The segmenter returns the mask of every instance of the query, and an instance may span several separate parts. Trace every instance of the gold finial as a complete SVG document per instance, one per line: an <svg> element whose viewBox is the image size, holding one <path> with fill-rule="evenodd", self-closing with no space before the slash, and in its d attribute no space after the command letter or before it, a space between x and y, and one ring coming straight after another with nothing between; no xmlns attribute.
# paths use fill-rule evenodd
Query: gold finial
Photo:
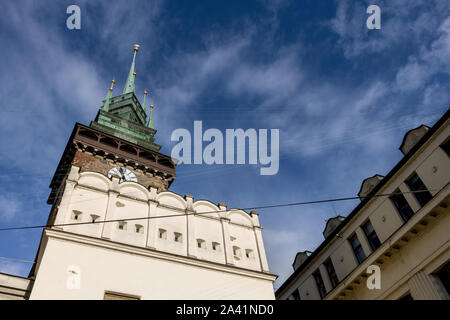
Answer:
<svg viewBox="0 0 450 320"><path fill-rule="evenodd" d="M134 47L133 51L134 49L134 51L138 51L138 50L140 46L141 45L135 44Z"/></svg>
<svg viewBox="0 0 450 320"><path fill-rule="evenodd" d="M146 88L144 91L144 95L147 95L148 91L147 93Z"/></svg>
<svg viewBox="0 0 450 320"><path fill-rule="evenodd" d="M133 76L136 76L136 72L133 72Z"/></svg>
<svg viewBox="0 0 450 320"><path fill-rule="evenodd" d="M152 109L156 106L154 106L154 103L153 100L150 106L151 110Z"/></svg>
<svg viewBox="0 0 450 320"><path fill-rule="evenodd" d="M109 91L113 92L111 91L113 91L113 88L115 81L116 80L112 79L110 89L109 87Z"/></svg>

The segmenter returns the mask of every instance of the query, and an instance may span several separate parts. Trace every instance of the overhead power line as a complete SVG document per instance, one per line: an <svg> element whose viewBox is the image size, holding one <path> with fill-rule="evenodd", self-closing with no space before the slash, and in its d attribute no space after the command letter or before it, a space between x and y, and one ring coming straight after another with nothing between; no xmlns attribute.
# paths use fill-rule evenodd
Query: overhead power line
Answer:
<svg viewBox="0 0 450 320"><path fill-rule="evenodd" d="M218 213L218 211L207 211L198 213L196 212L171 215L166 215L146 217L139 217L119 219L105 220L86 222L67 223L63 224L44 225L22 226L0 228L0 231L25 230L34 229L38 229L54 227L59 227L81 225L98 224L105 223L129 221L134 221L156 219L178 217L184 217L190 215L201 215L213 213ZM226 210L223 212L257 210L275 208L298 206L343 201L384 197L407 194L408 193L420 193L434 191L434 189L428 189L426 190L412 191L382 194L377 194L370 196L359 197L359 196L328 199L280 204L260 206ZM441 190L446 188L444 186Z"/></svg>
<svg viewBox="0 0 450 320"><path fill-rule="evenodd" d="M17 259L4 257L0 257L0 260L2 260L14 262L31 263L35 264L35 261L31 261L27 260Z"/></svg>
<svg viewBox="0 0 450 320"><path fill-rule="evenodd" d="M386 196L401 195L408 193L418 193L425 192L434 191L434 189L430 189L426 190L392 193L388 194L380 194L371 196L359 197L349 197L329 199L300 202L283 204L271 205L247 208L240 209L236 209L226 210L228 211L264 209L279 207L299 206L303 205L316 204L331 202L370 198L374 198ZM63 226L80 225L100 223L116 222L125 221L141 220L161 218L175 217L179 217L189 215L198 215L210 213L217 213L217 211L208 211L210 212L195 213L172 215L149 217L132 218L100 221L90 222L70 223L66 224L50 225L34 226L14 227L8 228L1 228L0 231L13 230L20 230L42 228L56 226ZM30 263L34 265L35 261L2 257L0 257L0 260L11 261L11 262ZM438 191L449 189L445 187Z"/></svg>

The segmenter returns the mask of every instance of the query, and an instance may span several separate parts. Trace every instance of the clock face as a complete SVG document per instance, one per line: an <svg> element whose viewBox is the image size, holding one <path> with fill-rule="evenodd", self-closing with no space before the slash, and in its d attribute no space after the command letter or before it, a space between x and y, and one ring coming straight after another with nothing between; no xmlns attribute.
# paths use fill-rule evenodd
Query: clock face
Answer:
<svg viewBox="0 0 450 320"><path fill-rule="evenodd" d="M124 167L115 167L111 169L110 169L108 173L108 178L110 178L113 176L111 175L116 175L120 177L120 183L126 181L128 181L137 182L137 178L133 172L128 169Z"/></svg>

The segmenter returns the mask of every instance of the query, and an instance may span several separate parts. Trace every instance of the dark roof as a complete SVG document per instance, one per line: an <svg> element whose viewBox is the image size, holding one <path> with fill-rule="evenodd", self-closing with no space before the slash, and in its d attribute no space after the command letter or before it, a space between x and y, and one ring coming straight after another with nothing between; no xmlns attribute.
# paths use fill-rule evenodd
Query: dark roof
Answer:
<svg viewBox="0 0 450 320"><path fill-rule="evenodd" d="M367 197L362 200L352 211L342 223L337 227L333 233L329 235L311 255L305 261L299 268L295 270L283 284L276 290L275 295L278 296L299 273L308 266L311 261L334 239L335 235L347 225L352 219L367 203L371 198L371 196L375 195L397 172L411 157L449 118L450 116L450 108L445 113L419 141L391 170L370 193Z"/></svg>
<svg viewBox="0 0 450 320"><path fill-rule="evenodd" d="M425 127L426 129L430 129L429 127L423 124L419 125L418 127L411 129L410 130L406 132L404 136L401 144L398 149L401 151L402 151L402 147L403 147L406 141L406 139L409 134L409 133L422 127Z"/></svg>
<svg viewBox="0 0 450 320"><path fill-rule="evenodd" d="M335 221L333 220L339 219L340 223L345 220L345 217L340 215L339 215L332 217L328 219L324 228L322 232L323 235L327 229L328 225L330 221Z"/></svg>
<svg viewBox="0 0 450 320"><path fill-rule="evenodd" d="M297 252L297 253L292 264L293 269L294 268L295 262L299 254L304 254L308 255L312 254L312 252L308 250L304 250L306 251Z"/></svg>
<svg viewBox="0 0 450 320"><path fill-rule="evenodd" d="M359 197L360 195L360 194L362 191L363 186L366 180L371 179L375 177L378 177L382 179L379 179L380 181L385 177L379 174L376 174L374 175L363 180L363 182L361 184L358 194Z"/></svg>

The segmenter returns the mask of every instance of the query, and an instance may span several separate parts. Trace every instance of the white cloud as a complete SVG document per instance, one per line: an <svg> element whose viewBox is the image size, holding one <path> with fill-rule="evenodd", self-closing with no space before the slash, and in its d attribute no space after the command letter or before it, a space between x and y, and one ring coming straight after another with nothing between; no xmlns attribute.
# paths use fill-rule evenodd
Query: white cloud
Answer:
<svg viewBox="0 0 450 320"><path fill-rule="evenodd" d="M410 91L420 89L427 85L432 77L437 74L445 74L450 75L450 17L442 22L437 31L436 39L431 43L430 48L422 47L419 54L410 57L410 61L397 72L396 79L397 88L401 91Z"/></svg>
<svg viewBox="0 0 450 320"><path fill-rule="evenodd" d="M70 51L56 33L51 29L46 28L33 13L37 11L37 4L28 2L19 7L15 4L9 3L3 7L3 15L4 19L19 37L20 41L15 39L3 40L10 50L4 50L1 55L2 70L9 70L0 74L0 95L10 103L1 112L6 112L6 116L0 117L0 133L4 136L9 136L8 140L2 139L1 146L8 149L2 160L10 162L19 167L24 167L29 163L28 154L33 153L41 162L40 170L47 161L55 162L59 155L67 137L60 132L69 133L65 124L66 116L70 114L77 118L82 118L93 114L100 104L106 91L107 83L103 84L92 62L76 53ZM42 152L41 148L45 140L47 144L46 152ZM36 144L35 138L40 138L41 144ZM53 144L60 146L57 150L52 148Z"/></svg>
<svg viewBox="0 0 450 320"><path fill-rule="evenodd" d="M234 36L227 40L222 38L219 43L208 43L206 49L194 53L176 52L167 67L170 72L168 78L155 90L157 97L163 105L171 106L171 110L167 110L168 114L172 113L172 110L177 110L191 108L197 97L206 90L207 86L213 81L219 77L226 76L236 71L239 67L239 58L242 51L248 44L248 36L242 35L243 37Z"/></svg>
<svg viewBox="0 0 450 320"><path fill-rule="evenodd" d="M265 99L264 105L276 104L292 96L300 86L302 77L298 58L300 49L296 46L287 48L280 48L274 60L270 61L266 64L256 65L249 63L241 63L237 65L233 75L229 81L229 90L234 94L240 95L243 94L247 95L255 94Z"/></svg>
<svg viewBox="0 0 450 320"><path fill-rule="evenodd" d="M0 195L0 221L4 222L8 222L17 217L18 214L21 214L21 209L22 207L20 203L16 197L10 194L2 194L4 195Z"/></svg>
<svg viewBox="0 0 450 320"><path fill-rule="evenodd" d="M343 50L346 57L350 59L364 54L377 53L383 53L386 49L393 54L395 54L393 50L397 45L408 42L421 43L424 38L431 36L439 25L439 21L444 19L450 10L449 2L445 0L422 0L410 1L406 0L388 1L380 1L377 3L381 9L381 30L367 30L365 23L369 15L365 13L367 8L372 3L369 1L356 1L340 0L335 3L337 3L336 15L329 23L330 28L339 36L338 43Z"/></svg>

